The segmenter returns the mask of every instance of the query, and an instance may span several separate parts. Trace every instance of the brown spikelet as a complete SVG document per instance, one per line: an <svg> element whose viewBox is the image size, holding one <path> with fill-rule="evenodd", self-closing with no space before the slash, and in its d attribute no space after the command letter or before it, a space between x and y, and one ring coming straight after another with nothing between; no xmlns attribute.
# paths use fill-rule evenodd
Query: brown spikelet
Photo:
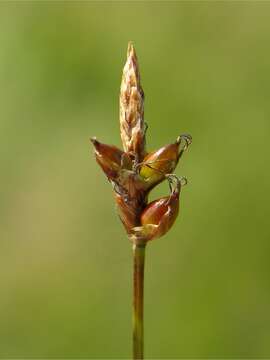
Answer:
<svg viewBox="0 0 270 360"><path fill-rule="evenodd" d="M129 239L136 245L146 244L150 240L165 234L171 227L177 215L176 207L179 201L179 192L174 197L172 193L161 201L157 200L148 205L149 193L160 183L166 179L170 182L174 178L172 174L181 156L191 143L192 139L190 135L186 134L178 136L176 141L162 147L157 150L146 153L145 144L145 137L146 125L144 121L144 94L140 82L139 65L133 44L129 42L127 52L127 59L124 66L120 91L120 132L124 150L100 142L95 138L90 139L93 145L96 160L112 185L118 214L126 230ZM155 220L152 224L149 214L155 214ZM167 216L164 217L163 210Z"/></svg>
<svg viewBox="0 0 270 360"><path fill-rule="evenodd" d="M144 94L140 82L140 78L138 62L134 47L133 47L132 43L128 43L127 58L123 71L120 93L120 132L124 150L133 154L137 161L141 161L143 159L145 152L145 135L144 112Z"/></svg>

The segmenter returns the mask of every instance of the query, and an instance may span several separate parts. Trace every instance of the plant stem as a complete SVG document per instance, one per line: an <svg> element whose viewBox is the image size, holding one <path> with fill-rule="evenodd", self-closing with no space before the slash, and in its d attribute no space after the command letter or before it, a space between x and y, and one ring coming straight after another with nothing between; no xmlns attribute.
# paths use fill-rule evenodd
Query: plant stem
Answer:
<svg viewBox="0 0 270 360"><path fill-rule="evenodd" d="M143 310L144 288L144 275L145 245L139 245L133 244L133 259L134 263L133 274L133 360L139 360L143 359L143 347L144 343L143 326Z"/></svg>

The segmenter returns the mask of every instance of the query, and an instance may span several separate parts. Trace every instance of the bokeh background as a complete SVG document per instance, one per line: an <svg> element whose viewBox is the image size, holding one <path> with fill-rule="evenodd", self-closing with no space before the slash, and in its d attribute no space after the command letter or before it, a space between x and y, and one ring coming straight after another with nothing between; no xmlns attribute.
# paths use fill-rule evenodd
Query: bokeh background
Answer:
<svg viewBox="0 0 270 360"><path fill-rule="evenodd" d="M270 232L269 228L270 200L269 136L270 130L270 2L51 2L1 2L0 7L0 158L1 169L0 212L0 357L95 358L129 358L131 353L131 301L132 251L114 208L111 187L94 161L88 138L94 134L102 141L120 146L118 115L118 96L122 68L125 61L127 42L132 39L136 47L141 69L143 87L146 95L145 118L149 125L147 142L150 150L171 142L181 133L191 133L194 141L178 167L177 174L187 176L190 184L183 189L181 201L182 212L175 226L165 237L150 244L147 250L145 296L145 354L147 358L221 357L226 358L270 357ZM168 193L168 186L164 184L152 193L152 198Z"/></svg>

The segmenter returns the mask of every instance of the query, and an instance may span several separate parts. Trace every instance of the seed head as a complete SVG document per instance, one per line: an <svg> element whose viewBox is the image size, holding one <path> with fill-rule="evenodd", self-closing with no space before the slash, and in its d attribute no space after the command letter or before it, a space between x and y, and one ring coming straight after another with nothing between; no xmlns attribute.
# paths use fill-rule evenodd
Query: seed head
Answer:
<svg viewBox="0 0 270 360"><path fill-rule="evenodd" d="M145 152L145 135L144 112L144 94L140 82L140 78L138 62L134 47L133 47L132 43L128 43L127 58L123 71L122 80L120 90L120 132L124 150L133 154L137 161L141 161L143 159Z"/></svg>
<svg viewBox="0 0 270 360"><path fill-rule="evenodd" d="M181 156L191 143L191 135L182 135L173 143L160 148L147 154L145 148L145 138L146 126L144 122L144 96L140 81L138 62L133 45L129 42L126 62L124 67L120 91L120 132L124 151L112 145L107 145L100 142L95 138L90 139L94 146L96 160L109 180L113 187L116 205L119 216L131 241L135 244L146 244L148 241L162 236L171 228L178 214L180 190L185 181L172 174ZM169 196L163 197L148 204L148 194L153 188L165 179L169 182L171 191Z"/></svg>

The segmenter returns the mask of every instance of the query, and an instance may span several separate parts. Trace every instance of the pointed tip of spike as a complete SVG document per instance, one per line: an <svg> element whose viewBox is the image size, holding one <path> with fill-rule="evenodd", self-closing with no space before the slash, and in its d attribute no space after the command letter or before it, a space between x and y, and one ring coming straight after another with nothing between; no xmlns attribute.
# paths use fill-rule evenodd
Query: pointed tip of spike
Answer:
<svg viewBox="0 0 270 360"><path fill-rule="evenodd" d="M128 43L128 52L130 52L133 48L133 43L134 42L130 41Z"/></svg>
<svg viewBox="0 0 270 360"><path fill-rule="evenodd" d="M120 127L121 137L124 149L127 152L133 152L142 162L145 152L145 128L143 119L144 115L144 97L142 88L140 82L139 66L138 61L133 43L128 41L127 55L127 59L124 66L120 91Z"/></svg>
<svg viewBox="0 0 270 360"><path fill-rule="evenodd" d="M136 56L136 52L132 41L129 41L128 43L127 54L127 58L132 57L136 59L137 58Z"/></svg>

